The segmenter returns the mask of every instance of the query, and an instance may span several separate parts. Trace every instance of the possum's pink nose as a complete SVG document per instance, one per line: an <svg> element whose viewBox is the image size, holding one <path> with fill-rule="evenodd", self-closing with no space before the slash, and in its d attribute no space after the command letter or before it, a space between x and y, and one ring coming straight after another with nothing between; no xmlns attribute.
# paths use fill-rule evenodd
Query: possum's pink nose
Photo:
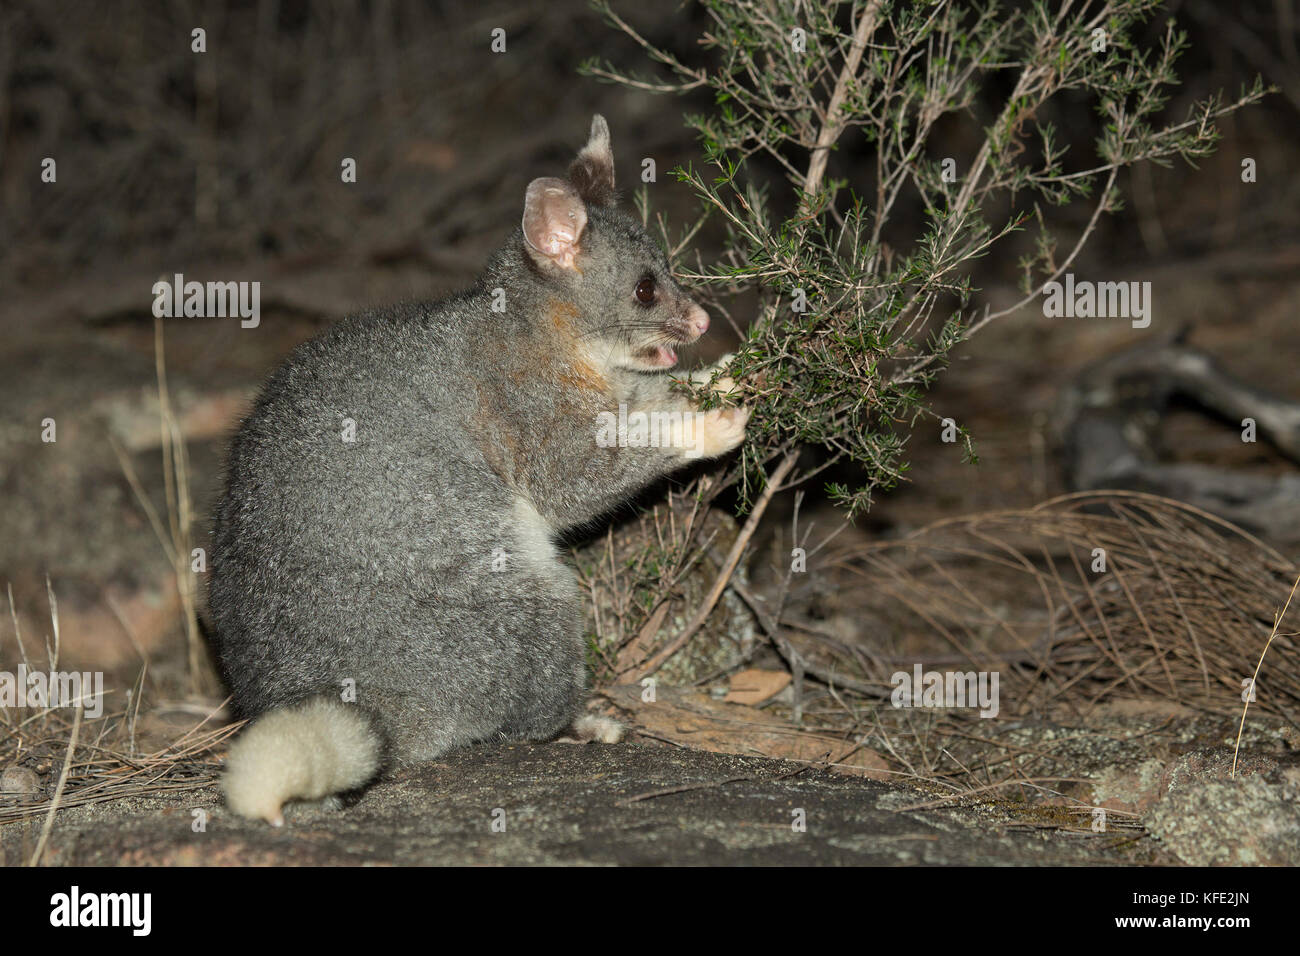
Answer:
<svg viewBox="0 0 1300 956"><path fill-rule="evenodd" d="M710 323L707 313L700 306L693 306L687 317L687 321L690 327L696 336L702 335L708 330Z"/></svg>

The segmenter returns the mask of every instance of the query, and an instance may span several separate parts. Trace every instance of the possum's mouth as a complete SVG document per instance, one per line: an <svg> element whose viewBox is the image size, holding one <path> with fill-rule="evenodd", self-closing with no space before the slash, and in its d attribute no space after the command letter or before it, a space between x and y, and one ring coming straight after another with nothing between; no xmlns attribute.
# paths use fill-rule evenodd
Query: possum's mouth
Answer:
<svg viewBox="0 0 1300 956"><path fill-rule="evenodd" d="M643 362L647 367L656 369L673 367L677 363L678 359L676 351L670 347L662 345L656 345L637 351L634 356Z"/></svg>
<svg viewBox="0 0 1300 956"><path fill-rule="evenodd" d="M668 339L670 344L655 343L632 349L631 356L635 365L643 370L658 370L671 368L678 363L678 355L674 345L689 345L697 341L709 325L708 316L697 306L693 306L687 312L666 322L661 329L662 336Z"/></svg>

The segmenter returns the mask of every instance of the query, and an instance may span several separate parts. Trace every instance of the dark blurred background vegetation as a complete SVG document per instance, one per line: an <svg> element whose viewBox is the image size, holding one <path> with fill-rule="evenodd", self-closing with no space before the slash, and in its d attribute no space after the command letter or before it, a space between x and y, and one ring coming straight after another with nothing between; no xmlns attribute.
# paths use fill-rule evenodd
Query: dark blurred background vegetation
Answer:
<svg viewBox="0 0 1300 956"><path fill-rule="evenodd" d="M405 258L466 275L514 219L526 180L563 162L596 108L609 114L625 182L642 156L655 156L661 172L698 154L680 120L681 110L709 109L699 98L640 95L577 77L574 67L595 52L640 74L649 69L639 48L605 26L582 0L522 2L294 2L290 0L161 4L5 1L0 12L0 282L35 292L85 273L169 270L193 263L339 258L389 263ZM1264 0L1234 4L1176 0L1168 7L1193 40L1178 69L1185 83L1168 104L1171 117L1217 88L1233 94L1258 72L1283 92L1224 123L1224 144L1211 163L1235 168L1243 155L1257 158L1262 173L1254 190L1210 190L1189 169L1139 170L1128 185L1133 202L1096 245L1111 255L1175 255L1233 244L1264 244L1292 235L1300 208L1300 184L1292 174L1300 114L1300 77L1294 1ZM626 5L624 13L648 38L692 62L703 17L691 4ZM1089 104L1067 100L1059 116L1043 117L1090 149ZM663 174L652 198L660 208L690 200ZM58 160L58 188L42 188L39 163L47 155ZM358 183L341 185L338 166L345 155L358 161ZM191 53L191 29L206 29L207 54ZM490 32L505 29L507 53L490 53ZM838 159L851 169L853 142ZM1167 19L1158 15L1149 26L1154 37ZM950 134L959 145L964 130L955 122Z"/></svg>

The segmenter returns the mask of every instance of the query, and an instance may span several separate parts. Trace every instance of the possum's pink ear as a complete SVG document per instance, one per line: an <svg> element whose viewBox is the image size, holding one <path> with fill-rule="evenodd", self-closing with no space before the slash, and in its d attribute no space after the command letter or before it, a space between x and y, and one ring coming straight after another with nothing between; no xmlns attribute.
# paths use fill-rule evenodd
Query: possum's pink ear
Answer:
<svg viewBox="0 0 1300 956"><path fill-rule="evenodd" d="M612 205L615 200L614 166L608 125L602 115L596 114L593 118L588 142L570 165L568 173L569 179L585 202L594 205Z"/></svg>
<svg viewBox="0 0 1300 956"><path fill-rule="evenodd" d="M587 222L587 213L582 198L570 183L557 178L546 177L533 180L527 188L522 226L526 243L535 260L544 265L548 264L576 271L575 261L582 232Z"/></svg>

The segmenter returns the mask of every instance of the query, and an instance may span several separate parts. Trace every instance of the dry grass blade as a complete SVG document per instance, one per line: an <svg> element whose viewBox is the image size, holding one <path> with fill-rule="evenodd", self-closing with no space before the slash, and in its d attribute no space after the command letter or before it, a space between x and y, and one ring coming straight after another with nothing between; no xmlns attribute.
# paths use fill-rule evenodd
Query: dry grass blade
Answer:
<svg viewBox="0 0 1300 956"><path fill-rule="evenodd" d="M66 785L76 746L81 725L82 707L78 705L75 709L74 721L58 783L47 814L37 845L29 862L30 867L38 865L43 854Z"/></svg>
<svg viewBox="0 0 1300 956"><path fill-rule="evenodd" d="M1292 723L1300 707L1300 651L1287 635L1270 630L1263 606L1280 581L1289 581L1296 570L1285 558L1243 531L1178 502L1138 493L1098 493L1060 498L1030 510L994 512L942 522L902 539L839 553L835 566L850 580L868 577L887 595L881 610L899 632L919 641L941 633L949 645L960 643L970 666L1004 668L1005 691L1020 713L1063 705L1083 714L1121 688L1141 696L1161 697L1214 713L1236 713L1236 696L1266 640L1281 659L1267 711ZM867 680L888 678L888 673L863 673L860 659L840 661L840 665Z"/></svg>
<svg viewBox="0 0 1300 956"><path fill-rule="evenodd" d="M239 730L243 723L207 728L208 721L220 710L219 706L191 729L160 749L140 756L134 753L130 741L133 730L130 709L106 714L92 720L83 720L80 707L71 723L62 711L49 711L38 721L9 731L0 743L0 764L16 763L21 756L56 743L65 749L65 769L51 798L0 805L0 826L45 815L50 820L58 810L155 793L191 791L211 785L217 778L221 766L215 754L224 741Z"/></svg>
<svg viewBox="0 0 1300 956"><path fill-rule="evenodd" d="M1300 648L1273 610L1278 592L1298 579L1296 565L1243 530L1181 502L1132 492L1098 492L1060 497L1033 508L976 514L939 522L904 538L843 547L823 561L816 587L796 589L779 620L767 620L763 629L787 661L795 659L823 685L804 714L811 729L880 752L895 772L943 797L934 806L967 797L1008 807L1088 799L1086 787L1064 795L1043 792L1043 781L1078 783L1079 753L1102 754L1087 739L1109 739L1116 753L1140 753L1136 738L1174 732L1159 721L1238 719L1243 681L1265 674L1270 694L1254 703L1273 721L1295 726L1300 707ZM915 666L999 675L1000 721L981 721L973 707L895 708L879 694ZM1045 738L1016 730L1027 722L1059 729ZM1131 711L1152 715L1134 726L1118 716Z"/></svg>
<svg viewBox="0 0 1300 956"><path fill-rule="evenodd" d="M1257 684L1257 679L1265 657L1274 640L1277 636L1279 628L1300 583L1300 576L1298 576L1290 591L1283 607L1276 615L1273 629L1261 653L1250 683L1251 693L1246 695L1243 704L1241 720L1234 748L1232 774L1235 778L1242 735L1250 702L1255 697L1253 692Z"/></svg>

